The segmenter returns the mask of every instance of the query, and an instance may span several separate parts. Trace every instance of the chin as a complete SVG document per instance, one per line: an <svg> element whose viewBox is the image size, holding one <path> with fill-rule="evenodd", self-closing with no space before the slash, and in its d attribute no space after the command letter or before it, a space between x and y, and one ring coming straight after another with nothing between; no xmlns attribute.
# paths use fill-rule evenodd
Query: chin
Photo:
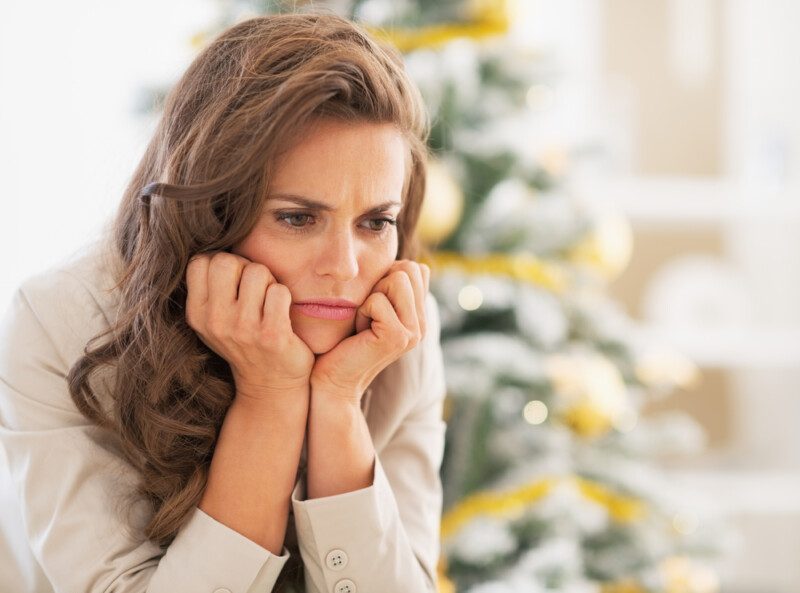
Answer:
<svg viewBox="0 0 800 593"><path fill-rule="evenodd" d="M344 328L331 324L331 327L314 327L306 325L295 330L298 336L306 343L313 353L317 355L326 353L334 348L343 340L354 333L352 328ZM328 322L322 322L327 324Z"/></svg>

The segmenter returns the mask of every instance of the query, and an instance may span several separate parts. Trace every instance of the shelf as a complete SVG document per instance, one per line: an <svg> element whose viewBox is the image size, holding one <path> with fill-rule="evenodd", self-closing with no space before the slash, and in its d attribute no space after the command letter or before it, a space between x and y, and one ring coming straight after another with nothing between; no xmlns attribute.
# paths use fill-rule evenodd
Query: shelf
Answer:
<svg viewBox="0 0 800 593"><path fill-rule="evenodd" d="M723 178L681 177L638 177L596 178L586 177L582 179L576 178L568 183L570 191L582 201L592 205L606 206L625 214L634 226L662 227L687 226L710 227L739 223L795 221L800 227L800 188L793 190L770 191L759 187L751 188Z"/></svg>
<svg viewBox="0 0 800 593"><path fill-rule="evenodd" d="M639 329L643 337L650 341L674 348L690 358L700 367L755 368L800 368L800 328L742 328L720 329L698 329L694 327L661 327L654 325L643 325Z"/></svg>
<svg viewBox="0 0 800 593"><path fill-rule="evenodd" d="M665 472L676 489L691 498L691 505L700 512L731 514L783 515L800 515L800 471L714 470L678 470L672 469Z"/></svg>

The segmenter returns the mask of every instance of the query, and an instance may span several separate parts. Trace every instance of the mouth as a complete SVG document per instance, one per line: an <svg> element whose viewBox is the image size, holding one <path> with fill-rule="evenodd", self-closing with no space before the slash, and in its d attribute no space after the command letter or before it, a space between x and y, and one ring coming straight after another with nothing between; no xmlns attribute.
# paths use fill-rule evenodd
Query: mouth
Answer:
<svg viewBox="0 0 800 593"><path fill-rule="evenodd" d="M344 307L357 308L358 304L350 300L343 298L318 298L296 301L296 304L312 304L336 307Z"/></svg>
<svg viewBox="0 0 800 593"><path fill-rule="evenodd" d="M310 317L331 320L345 320L354 318L356 310L356 306L334 306L323 304L316 302L310 303L293 303L291 306L302 313Z"/></svg>

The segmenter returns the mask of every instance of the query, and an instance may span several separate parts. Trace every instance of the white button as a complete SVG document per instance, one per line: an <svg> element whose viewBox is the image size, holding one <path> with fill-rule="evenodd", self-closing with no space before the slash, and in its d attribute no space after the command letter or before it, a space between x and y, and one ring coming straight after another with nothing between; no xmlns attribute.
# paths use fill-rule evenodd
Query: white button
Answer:
<svg viewBox="0 0 800 593"><path fill-rule="evenodd" d="M231 593L231 591L229 589L225 588L216 588L213 593Z"/></svg>
<svg viewBox="0 0 800 593"><path fill-rule="evenodd" d="M356 593L356 587L352 580L347 579L343 579L337 582L334 589L335 593Z"/></svg>
<svg viewBox="0 0 800 593"><path fill-rule="evenodd" d="M347 565L348 557L344 551L340 549L334 549L327 554L326 560L326 564L329 569L337 571L343 569Z"/></svg>

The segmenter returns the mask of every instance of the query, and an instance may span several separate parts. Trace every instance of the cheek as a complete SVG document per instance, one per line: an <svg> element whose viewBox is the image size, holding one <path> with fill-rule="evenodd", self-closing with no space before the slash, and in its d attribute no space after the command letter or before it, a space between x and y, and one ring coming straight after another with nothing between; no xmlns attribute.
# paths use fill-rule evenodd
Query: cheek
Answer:
<svg viewBox="0 0 800 593"><path fill-rule="evenodd" d="M396 246L387 246L386 248L373 250L366 255L365 263L363 267L365 272L371 279L373 284L386 274L390 269L395 261L395 257L397 252Z"/></svg>
<svg viewBox="0 0 800 593"><path fill-rule="evenodd" d="M252 234L232 249L232 252L254 262L265 265L270 271L279 283L291 286L292 270L298 267L291 262L296 262L296 251L272 237L268 238L263 235ZM294 253L294 257L288 257L290 253Z"/></svg>

